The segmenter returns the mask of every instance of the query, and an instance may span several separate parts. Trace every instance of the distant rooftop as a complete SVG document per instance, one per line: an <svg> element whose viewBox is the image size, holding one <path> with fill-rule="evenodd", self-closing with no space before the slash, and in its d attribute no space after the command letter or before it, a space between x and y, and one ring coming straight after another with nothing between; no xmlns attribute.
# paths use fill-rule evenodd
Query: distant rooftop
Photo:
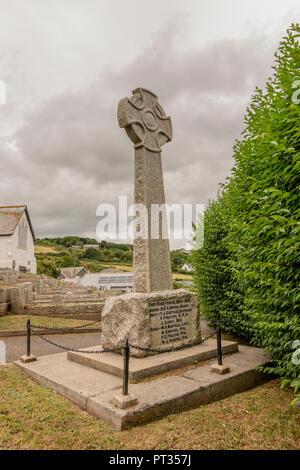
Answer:
<svg viewBox="0 0 300 470"><path fill-rule="evenodd" d="M26 214L33 238L35 241L35 236L33 228L31 222L28 210L26 205L19 205L17 206L0 206L0 236L8 236L13 234L24 212L26 212Z"/></svg>
<svg viewBox="0 0 300 470"><path fill-rule="evenodd" d="M69 267L61 268L60 271L61 275L65 278L70 279L76 277L83 269L86 273L88 271L82 266L78 266L80 267Z"/></svg>
<svg viewBox="0 0 300 470"><path fill-rule="evenodd" d="M109 273L115 274L124 273L124 271L123 270L112 267L108 267L110 268L106 268L100 271L100 274L104 274Z"/></svg>

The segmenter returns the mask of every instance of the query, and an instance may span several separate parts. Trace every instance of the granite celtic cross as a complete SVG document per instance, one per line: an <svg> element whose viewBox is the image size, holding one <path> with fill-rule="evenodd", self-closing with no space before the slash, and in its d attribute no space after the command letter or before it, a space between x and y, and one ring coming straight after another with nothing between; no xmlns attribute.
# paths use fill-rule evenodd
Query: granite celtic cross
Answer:
<svg viewBox="0 0 300 470"><path fill-rule="evenodd" d="M157 96L150 91L143 88L136 88L131 97L122 99L119 103L118 110L118 120L120 127L125 129L135 148L135 175L134 204L144 204L148 211L147 238L139 237L134 238L134 255L133 259L134 269L134 292L153 292L173 289L170 255L169 240L162 233L162 219L166 220L164 206L165 200L161 156L161 146L172 140L172 127L171 118L167 116L158 102ZM160 215L159 233L157 238L152 238L151 223L151 210L154 204L161 206Z"/></svg>

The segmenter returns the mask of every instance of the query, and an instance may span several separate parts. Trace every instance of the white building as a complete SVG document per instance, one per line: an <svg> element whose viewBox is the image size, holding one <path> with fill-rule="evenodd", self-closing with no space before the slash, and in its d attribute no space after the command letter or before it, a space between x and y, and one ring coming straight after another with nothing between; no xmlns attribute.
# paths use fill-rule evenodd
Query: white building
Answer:
<svg viewBox="0 0 300 470"><path fill-rule="evenodd" d="M189 272L193 271L193 267L189 264L188 263L184 263L181 269L187 272Z"/></svg>
<svg viewBox="0 0 300 470"><path fill-rule="evenodd" d="M34 244L35 236L26 204L21 206L0 206L0 268L8 268L25 272L36 273L36 260L34 254Z"/></svg>
<svg viewBox="0 0 300 470"><path fill-rule="evenodd" d="M80 281L80 285L87 287L96 287L101 290L118 290L133 291L133 272L125 272L121 270L113 269L105 269L100 272L96 273L87 273Z"/></svg>

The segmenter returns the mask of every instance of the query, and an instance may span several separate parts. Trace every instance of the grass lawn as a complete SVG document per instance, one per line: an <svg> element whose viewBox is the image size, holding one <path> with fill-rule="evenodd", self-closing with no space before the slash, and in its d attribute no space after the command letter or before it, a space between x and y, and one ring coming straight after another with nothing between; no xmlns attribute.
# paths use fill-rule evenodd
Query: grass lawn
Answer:
<svg viewBox="0 0 300 470"><path fill-rule="evenodd" d="M238 394L218 402L166 417L152 423L121 432L115 431L112 427L89 415L72 403L47 389L36 384L14 365L0 366L0 449L182 449L296 449L300 447L300 415L290 407L292 391L279 389L280 381L274 380L249 391Z"/></svg>
<svg viewBox="0 0 300 470"><path fill-rule="evenodd" d="M180 279L184 280L188 280L193 281L193 275L189 274L181 273L172 272L173 280L180 280Z"/></svg>
<svg viewBox="0 0 300 470"><path fill-rule="evenodd" d="M79 320L71 319L46 317L42 316L20 315L8 315L0 318L0 337L1 335L1 330L15 330L22 329L26 328L26 323L29 318L33 326L35 324L38 325L48 327L68 327L79 326L85 324L92 323L92 320ZM100 328L100 323L91 326L91 328Z"/></svg>

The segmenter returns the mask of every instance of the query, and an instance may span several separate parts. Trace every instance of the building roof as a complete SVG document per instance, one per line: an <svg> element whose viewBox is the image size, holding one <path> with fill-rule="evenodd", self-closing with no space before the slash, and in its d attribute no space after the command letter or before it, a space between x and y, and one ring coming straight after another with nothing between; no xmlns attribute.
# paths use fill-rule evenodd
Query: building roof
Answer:
<svg viewBox="0 0 300 470"><path fill-rule="evenodd" d="M117 270L105 269L101 271L96 273L89 273L86 277L87 283L91 278L95 278L98 282L98 284L109 283L113 284L117 283L133 283L133 272L126 272L121 270Z"/></svg>
<svg viewBox="0 0 300 470"><path fill-rule="evenodd" d="M100 274L110 273L114 274L118 274L127 273L123 271L123 270L112 267L108 267L110 268L105 268L100 271Z"/></svg>
<svg viewBox="0 0 300 470"><path fill-rule="evenodd" d="M60 270L62 277L70 279L76 277L82 269L83 270L87 272L89 272L82 266L78 266L80 267L69 267L61 268ZM74 275L74 270L75 272L75 276Z"/></svg>
<svg viewBox="0 0 300 470"><path fill-rule="evenodd" d="M33 238L35 241L35 236L31 221L28 210L26 205L21 205L17 206L0 206L0 236L9 236L13 234L24 212L25 212L30 228Z"/></svg>

